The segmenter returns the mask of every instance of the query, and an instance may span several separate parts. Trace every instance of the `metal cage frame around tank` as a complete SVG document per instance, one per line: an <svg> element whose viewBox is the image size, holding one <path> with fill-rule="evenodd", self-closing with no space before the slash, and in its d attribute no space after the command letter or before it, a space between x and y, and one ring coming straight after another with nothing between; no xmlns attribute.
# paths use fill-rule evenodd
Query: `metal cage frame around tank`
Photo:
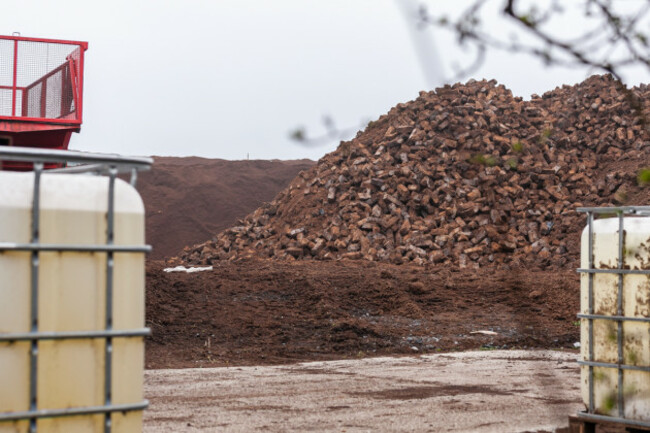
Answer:
<svg viewBox="0 0 650 433"><path fill-rule="evenodd" d="M30 433L37 433L37 419L97 414L104 414L104 433L111 433L111 413L116 412L140 411L149 406L147 400L131 404L112 404L112 361L113 339L118 338L144 337L150 334L150 329L146 328L123 330L113 330L113 277L115 253L147 253L151 251L151 247L147 245L114 245L115 179L119 173L131 173L131 184L135 185L138 171L149 169L154 160L146 157L127 157L118 155L11 147L2 146L0 150L0 161L7 160L33 163L34 182L32 207L31 242L25 244L0 242L0 251L16 251L31 252L31 310L30 317L31 331L26 333L0 333L0 342L31 341L29 379L29 411L0 413L0 422L13 421L30 421ZM39 288L38 280L39 268L39 253L44 251L106 253L106 317L104 330L92 331L39 332L39 314L38 310ZM93 245L53 244L42 244L39 239L40 205L40 191L41 177L45 163L78 164L70 167L46 171L49 173L82 173L108 176L108 190L106 244ZM76 407L61 409L37 409L37 385L38 345L41 340L65 340L67 339L105 339L104 404L100 406Z"/></svg>
<svg viewBox="0 0 650 433"><path fill-rule="evenodd" d="M625 274L650 275L650 270L640 269L624 269L624 216L650 216L650 206L624 206L622 207L589 207L577 208L578 212L587 213L588 247L588 268L578 268L576 272L588 274L588 314L577 314L579 319L588 321L588 334L589 338L588 355L589 359L578 361L579 365L588 367L588 377L589 397L587 412L579 412L577 417L589 420L612 422L633 426L650 428L650 422L641 421L625 418L625 413L623 385L624 371L629 370L641 371L650 373L650 366L640 366L625 364L623 350L623 322L631 321L650 323L650 317L628 317L623 315L623 279ZM614 215L618 218L618 248L617 267L612 269L595 269L594 264L594 237L593 224L595 215ZM618 374L617 395L618 416L608 416L595 413L594 382L594 367L610 368L616 369ZM595 362L594 357L594 320L607 320L616 322L617 330L617 363ZM594 275L600 273L617 275L618 280L617 291L617 315L595 315L594 298Z"/></svg>

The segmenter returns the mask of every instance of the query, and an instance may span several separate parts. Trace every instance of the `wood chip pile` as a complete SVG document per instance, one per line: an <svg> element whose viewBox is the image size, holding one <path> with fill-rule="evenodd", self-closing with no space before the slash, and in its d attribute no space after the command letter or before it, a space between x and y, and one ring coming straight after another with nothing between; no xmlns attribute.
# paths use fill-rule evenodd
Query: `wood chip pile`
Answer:
<svg viewBox="0 0 650 433"><path fill-rule="evenodd" d="M416 100L394 107L350 141L341 143L337 150L323 157L312 169L302 172L277 197L208 242L185 249L177 261L202 265L254 256L288 260L307 259L362 259L395 263L444 264L463 268L516 263L543 268L563 267L577 258L576 242L585 217L574 210L583 205L649 204L628 202L632 193L646 194L637 181L639 168L650 164L650 135L640 115L631 107L630 98L609 76L594 76L577 85L562 87L526 102L493 81L472 81L421 93ZM632 93L645 104L645 114L650 113L650 86L633 87Z"/></svg>

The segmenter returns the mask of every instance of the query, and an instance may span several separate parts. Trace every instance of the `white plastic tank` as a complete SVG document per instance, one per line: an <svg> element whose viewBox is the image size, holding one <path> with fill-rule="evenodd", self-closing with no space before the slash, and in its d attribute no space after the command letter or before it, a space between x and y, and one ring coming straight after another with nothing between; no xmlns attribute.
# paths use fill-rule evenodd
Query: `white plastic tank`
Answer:
<svg viewBox="0 0 650 433"><path fill-rule="evenodd" d="M624 217L623 222L623 269L636 270L650 270L650 217ZM624 418L639 421L650 421L650 372L624 369L622 387ZM618 268L619 246L619 217L596 219L593 223L593 268L598 269L614 269ZM650 367L650 323L624 320L622 324L622 343L623 365ZM594 413L619 418L618 397L619 389L618 368L593 366ZM650 318L650 275L624 274L622 287L623 303L623 316L631 318ZM593 361L612 364L618 364L618 321L602 319L593 319ZM594 273L593 278L593 302L595 315L618 316L618 298L619 276L614 273ZM581 323L581 357L583 361L589 361L589 320L582 318ZM581 273L581 314L589 314L589 273ZM588 226L582 232L581 249L581 269L589 268L589 247ZM589 407L589 366L582 365L581 370L581 390L584 403Z"/></svg>
<svg viewBox="0 0 650 433"><path fill-rule="evenodd" d="M103 331L106 325L106 252L41 252L38 279L38 332L81 331ZM38 342L37 383L37 410L52 410L81 407L96 407L105 405L105 338L89 339L47 340ZM40 242L44 244L106 245L107 227L108 177L44 173L41 179L40 208ZM24 251L0 251L0 334L30 333L31 253ZM114 253L113 326L115 330L144 328L144 253ZM34 174L30 173L0 172L0 243L30 243ZM30 407L30 341L0 342L0 413L29 411ZM112 373L112 405L133 404L143 401L144 344L142 336L129 338L113 338ZM144 207L137 190L117 178L115 185L115 223L114 244L119 245L144 245ZM104 432L104 416L99 414L37 419L38 433L75 433ZM142 410L111 413L112 433L142 431ZM23 433L29 430L29 421L0 421L0 433Z"/></svg>

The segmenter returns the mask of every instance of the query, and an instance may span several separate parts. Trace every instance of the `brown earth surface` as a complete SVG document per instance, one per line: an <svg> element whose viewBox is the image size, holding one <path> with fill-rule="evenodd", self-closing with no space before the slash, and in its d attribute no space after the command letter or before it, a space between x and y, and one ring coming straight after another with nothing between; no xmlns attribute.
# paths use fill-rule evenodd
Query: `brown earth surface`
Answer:
<svg viewBox="0 0 650 433"><path fill-rule="evenodd" d="M147 339L146 368L209 367L231 365L281 364L298 361L355 358L392 354L430 353L471 349L550 348L572 348L579 338L576 314L579 308L579 277L573 269L552 272L498 269L456 270L441 266L396 265L365 261L297 262L252 259L243 261L214 263L214 270L190 274L163 272L164 262L151 261L147 269L147 325L152 328L152 336Z"/></svg>
<svg viewBox="0 0 650 433"><path fill-rule="evenodd" d="M650 198L650 188L638 178L650 159L648 130L630 109L628 96L608 76L594 76L575 86L565 86L525 102L494 81L469 82L422 93L416 100L398 105L348 142L295 177L275 198L219 234L212 232L208 241L185 249L179 257L170 258L166 264L213 265L213 271L188 275L163 273L164 262L150 262L148 269L148 321L154 333L148 342L148 368L283 363L297 361L472 349L572 347L580 338L576 315L579 309L579 238L586 217L576 212L578 205L644 205ZM643 85L631 90L639 99L650 95L650 87ZM222 222L220 213L196 221ZM190 221L196 210L182 210ZM201 206L197 198L189 206Z"/></svg>
<svg viewBox="0 0 650 433"><path fill-rule="evenodd" d="M146 240L153 248L150 259L159 259L178 254L186 245L201 242L233 224L264 203L272 200L300 171L310 168L315 162L308 160L280 161L253 160L231 161L193 157L181 158L156 156L152 171L140 173L138 180L138 189L144 200L146 211Z"/></svg>
<svg viewBox="0 0 650 433"><path fill-rule="evenodd" d="M146 365L148 369L261 365L470 350L552 348L573 349L580 336L576 314L579 309L579 236L586 218L574 210L581 205L646 205L650 190L640 176L650 160L648 129L632 114L625 95L606 77L593 77L578 85L554 90L528 103L490 82L469 83L422 94L416 101L400 104L358 136L295 177L283 191L222 233L208 224L228 226L226 214L205 209L214 199L200 195L203 190L216 189L208 170L196 184L186 187L186 172L195 170L191 161L174 175L153 180L161 192L157 204L147 204L148 219L156 219L156 208L167 202L164 193L177 194L174 223L159 226L162 238L179 237L180 246L203 242L166 261L150 260L147 266L147 324L154 333L147 339ZM167 265L213 265L213 270L191 274L162 272ZM228 207L253 190L241 192L237 183L230 183ZM199 227L207 233L190 240L185 232ZM648 85L632 90L647 102Z"/></svg>

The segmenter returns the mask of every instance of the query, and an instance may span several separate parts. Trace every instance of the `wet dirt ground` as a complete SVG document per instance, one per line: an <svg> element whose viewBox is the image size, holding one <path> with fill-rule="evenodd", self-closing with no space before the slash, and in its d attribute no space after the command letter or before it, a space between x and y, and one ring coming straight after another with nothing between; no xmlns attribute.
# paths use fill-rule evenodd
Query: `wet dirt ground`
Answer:
<svg viewBox="0 0 650 433"><path fill-rule="evenodd" d="M574 343L580 340L576 316L579 306L579 280L575 271L544 272L521 269L457 269L381 264L366 261L286 262L254 259L237 262L220 262L213 270L189 274L163 272L165 262L150 262L147 267L147 325L153 329L146 345L146 394L152 405L145 413L145 432L288 431L364 432L369 431L550 432L567 425L569 415L582 408Z"/></svg>
<svg viewBox="0 0 650 433"><path fill-rule="evenodd" d="M263 366L151 370L146 372L145 393L151 404L145 415L145 432L304 432L308 431L329 432L548 432L567 426L567 416L584 408L580 398L577 353L573 351L550 351L490 350L417 356L367 358L356 360L322 361L276 366Z"/></svg>
<svg viewBox="0 0 650 433"><path fill-rule="evenodd" d="M394 354L417 354L479 349L573 348L580 336L576 314L579 309L579 276L572 270L550 272L515 269L453 269L438 267L401 266L363 261L322 262L304 261L294 263L265 260L249 260L240 262L221 262L211 271L188 274L163 272L164 262L149 262L147 276L147 325L152 328L152 336L147 339L147 369L247 365L268 365L316 360L351 359Z"/></svg>

